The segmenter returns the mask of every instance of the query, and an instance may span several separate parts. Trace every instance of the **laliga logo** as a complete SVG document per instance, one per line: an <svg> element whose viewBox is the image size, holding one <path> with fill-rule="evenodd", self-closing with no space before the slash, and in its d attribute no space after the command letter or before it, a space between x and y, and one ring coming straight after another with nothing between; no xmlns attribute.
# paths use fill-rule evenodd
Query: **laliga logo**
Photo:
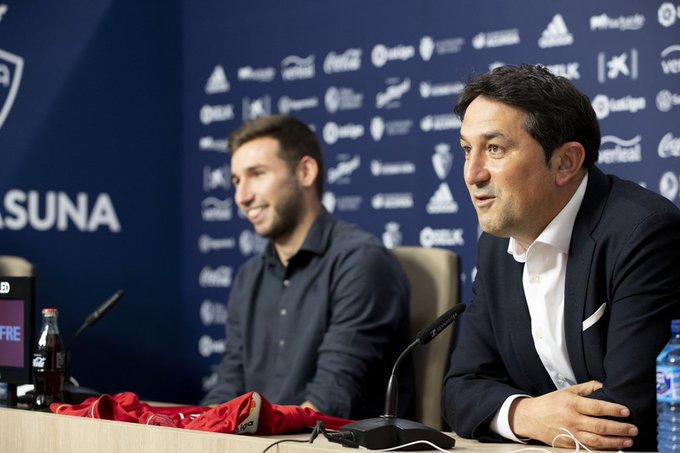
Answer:
<svg viewBox="0 0 680 453"><path fill-rule="evenodd" d="M658 10L658 20L661 25L665 27L669 27L673 25L680 14L680 8L676 8L674 4L670 2L666 2L661 4Z"/></svg>
<svg viewBox="0 0 680 453"><path fill-rule="evenodd" d="M333 122L328 122L324 127L322 133L324 140L328 144L333 144L338 141L339 132L339 128L337 124Z"/></svg>
<svg viewBox="0 0 680 453"><path fill-rule="evenodd" d="M394 47L389 48L382 44L378 44L372 49L371 56L374 66L378 67L382 67L389 61L398 60L405 61L411 58L415 55L415 50L414 46L408 45L402 45L400 44Z"/></svg>
<svg viewBox="0 0 680 453"><path fill-rule="evenodd" d="M364 129L363 125L350 123L341 126L334 122L325 123L322 133L324 141L328 144L331 145L335 143L340 139L350 139L354 140L363 136L364 134Z"/></svg>
<svg viewBox="0 0 680 453"><path fill-rule="evenodd" d="M9 293L10 290L10 286L9 282L0 282L0 294L5 294Z"/></svg>
<svg viewBox="0 0 680 453"><path fill-rule="evenodd" d="M609 116L609 101L607 96L603 95L596 95L592 102L592 106L595 112L598 119L603 119Z"/></svg>
<svg viewBox="0 0 680 453"><path fill-rule="evenodd" d="M0 129L10 112L17 94L21 80L24 64L23 58L0 49ZM6 10L6 5L1 5L5 7L5 11L1 11L3 14Z"/></svg>
<svg viewBox="0 0 680 453"><path fill-rule="evenodd" d="M671 110L675 106L680 104L680 95L672 93L668 90L662 90L657 93L656 99L656 105L659 111L663 112L667 112Z"/></svg>
<svg viewBox="0 0 680 453"><path fill-rule="evenodd" d="M675 200L678 194L679 188L679 182L677 176L672 172L667 172L662 175L660 180L659 187L660 193L665 197L671 201Z"/></svg>

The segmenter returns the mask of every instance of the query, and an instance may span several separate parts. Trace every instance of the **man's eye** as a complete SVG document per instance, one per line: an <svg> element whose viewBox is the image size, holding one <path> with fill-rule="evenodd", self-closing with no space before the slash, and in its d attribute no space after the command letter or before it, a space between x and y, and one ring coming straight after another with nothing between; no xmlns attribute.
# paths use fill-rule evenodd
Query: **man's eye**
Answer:
<svg viewBox="0 0 680 453"><path fill-rule="evenodd" d="M498 145L492 144L488 146L489 153L493 155L498 155L502 153L502 150Z"/></svg>

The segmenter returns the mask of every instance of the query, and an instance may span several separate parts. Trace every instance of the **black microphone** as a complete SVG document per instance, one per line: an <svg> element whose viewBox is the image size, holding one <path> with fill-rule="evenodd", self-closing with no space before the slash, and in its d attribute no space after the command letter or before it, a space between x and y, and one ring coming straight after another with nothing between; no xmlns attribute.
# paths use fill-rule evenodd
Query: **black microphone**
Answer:
<svg viewBox="0 0 680 453"><path fill-rule="evenodd" d="M466 308L465 304L457 304L419 332L414 340L401 354L396 361L389 379L386 393L385 414L377 418L362 420L345 426L339 431L346 433L348 438L343 439L343 445L354 447L362 446L369 449L388 449L416 441L427 441L441 448L447 449L455 447L455 440L440 431L417 422L396 417L397 403L397 386L396 372L404 358L413 348L420 344L427 344L455 321ZM417 449L413 446L408 449Z"/></svg>
<svg viewBox="0 0 680 453"><path fill-rule="evenodd" d="M429 325L417 333L417 338L420 344L423 345L427 344L452 323L456 320L457 317L465 311L467 305L461 304L457 304L439 317Z"/></svg>
<svg viewBox="0 0 680 453"><path fill-rule="evenodd" d="M109 311L110 311L117 302L122 298L124 294L124 290L119 290L114 294L102 304L93 312L87 317L85 321L81 326L76 332L69 343L69 347L65 348L68 350L73 343L76 338L87 328L93 325L100 319Z"/></svg>
<svg viewBox="0 0 680 453"><path fill-rule="evenodd" d="M400 355L394 365L388 383L386 393L384 417L396 417L397 407L397 399L398 385L396 376L396 372L404 357L414 348L418 345L425 345L431 341L445 329L456 320L459 315L466 309L466 305L462 304L457 304L436 319L427 326L419 331L415 339Z"/></svg>
<svg viewBox="0 0 680 453"><path fill-rule="evenodd" d="M83 331L97 322L113 308L118 301L124 296L124 290L119 290L109 298L87 317L85 321L73 336L65 349L65 379L63 391L63 401L72 404L78 404L91 397L100 395L101 393L95 390L85 387L80 386L71 376L71 354L70 349L76 339Z"/></svg>

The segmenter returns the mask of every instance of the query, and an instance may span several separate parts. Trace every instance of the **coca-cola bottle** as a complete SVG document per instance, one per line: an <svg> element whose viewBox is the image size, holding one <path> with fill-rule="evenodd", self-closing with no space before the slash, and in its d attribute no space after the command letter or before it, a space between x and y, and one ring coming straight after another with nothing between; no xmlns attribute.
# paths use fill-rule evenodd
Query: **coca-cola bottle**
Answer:
<svg viewBox="0 0 680 453"><path fill-rule="evenodd" d="M42 310L43 322L32 361L35 398L35 407L39 409L46 408L52 403L61 401L62 397L65 367L63 348L57 322L58 310L54 308L46 308Z"/></svg>

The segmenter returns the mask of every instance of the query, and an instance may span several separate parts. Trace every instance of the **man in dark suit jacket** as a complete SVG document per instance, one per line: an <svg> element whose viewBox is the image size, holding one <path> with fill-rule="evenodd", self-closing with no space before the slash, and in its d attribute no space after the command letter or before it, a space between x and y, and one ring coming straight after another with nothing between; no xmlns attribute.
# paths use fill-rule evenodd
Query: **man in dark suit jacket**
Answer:
<svg viewBox="0 0 680 453"><path fill-rule="evenodd" d="M654 449L656 429L655 394L655 358L670 336L670 320L680 317L680 210L667 200L635 184L605 175L596 166L601 135L591 103L565 79L551 75L544 67L524 66L499 68L472 81L463 92L455 110L462 117L461 146L465 155L465 178L483 233L480 238L473 294L444 385L443 407L447 419L458 435L486 440L540 441L548 444L566 429L587 446L605 449ZM557 446L573 446L573 442L557 437Z"/></svg>

